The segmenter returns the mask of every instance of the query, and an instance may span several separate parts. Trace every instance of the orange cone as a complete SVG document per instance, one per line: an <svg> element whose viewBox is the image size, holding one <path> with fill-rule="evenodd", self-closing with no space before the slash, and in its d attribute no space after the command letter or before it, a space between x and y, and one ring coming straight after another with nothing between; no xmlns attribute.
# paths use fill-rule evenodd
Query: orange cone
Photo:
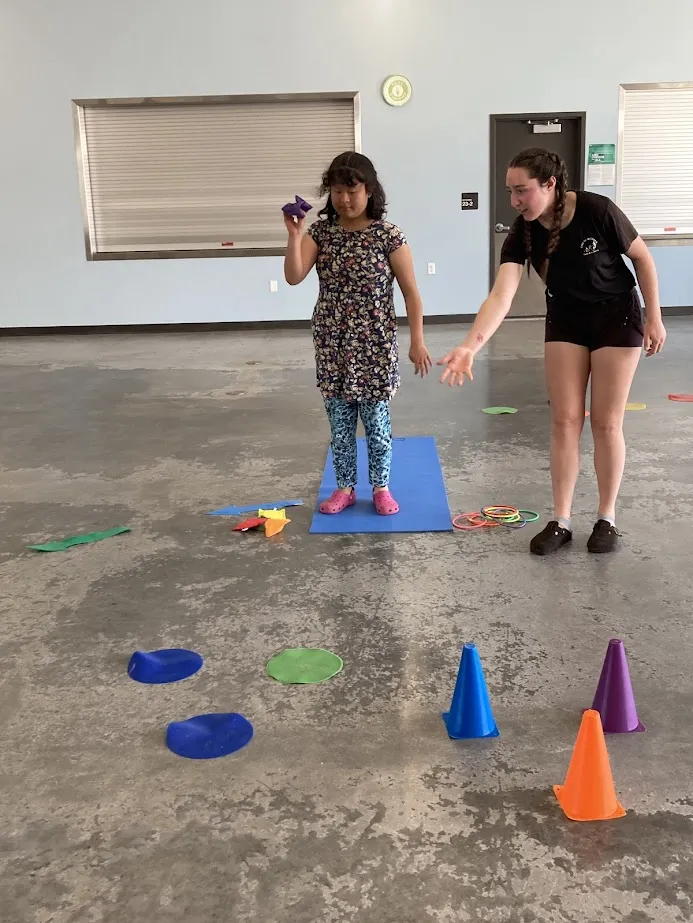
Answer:
<svg viewBox="0 0 693 923"><path fill-rule="evenodd" d="M554 792L564 812L569 819L577 821L591 821L613 819L625 816L626 812L617 800L601 719L598 711L590 709L584 712L580 728L564 785L554 785Z"/></svg>

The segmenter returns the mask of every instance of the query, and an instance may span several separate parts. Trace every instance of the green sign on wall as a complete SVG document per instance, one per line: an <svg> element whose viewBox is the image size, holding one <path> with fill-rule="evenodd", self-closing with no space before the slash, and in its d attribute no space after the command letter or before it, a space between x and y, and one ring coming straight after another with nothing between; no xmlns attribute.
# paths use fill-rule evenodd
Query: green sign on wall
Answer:
<svg viewBox="0 0 693 923"><path fill-rule="evenodd" d="M590 144L588 151L588 167L587 186L610 186L615 184L615 155L616 145L608 142L607 144Z"/></svg>
<svg viewBox="0 0 693 923"><path fill-rule="evenodd" d="M588 163L590 165L604 164L609 165L615 164L615 144L589 144Z"/></svg>

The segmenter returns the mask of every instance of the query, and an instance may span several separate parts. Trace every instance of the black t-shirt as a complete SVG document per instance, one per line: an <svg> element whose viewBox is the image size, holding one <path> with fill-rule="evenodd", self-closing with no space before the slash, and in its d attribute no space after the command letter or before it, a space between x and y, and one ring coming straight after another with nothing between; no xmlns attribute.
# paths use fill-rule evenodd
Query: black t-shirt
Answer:
<svg viewBox="0 0 693 923"><path fill-rule="evenodd" d="M549 260L547 287L550 294L560 300L579 301L594 303L628 293L635 287L635 279L622 257L637 236L637 231L622 211L608 197L577 190L575 214L569 224L560 231L559 244ZM510 262L524 264L527 259L524 237L524 218L520 215L512 226L501 251L501 263ZM531 222L531 258L533 267L539 273L546 256L550 232L536 220Z"/></svg>

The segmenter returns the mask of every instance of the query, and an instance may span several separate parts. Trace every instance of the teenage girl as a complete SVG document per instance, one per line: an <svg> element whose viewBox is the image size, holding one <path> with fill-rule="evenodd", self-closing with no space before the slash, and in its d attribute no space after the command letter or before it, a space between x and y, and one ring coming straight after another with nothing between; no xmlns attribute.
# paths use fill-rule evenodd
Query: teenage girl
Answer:
<svg viewBox="0 0 693 923"><path fill-rule="evenodd" d="M627 217L610 199L593 193L568 191L567 167L558 155L542 149L527 149L512 159L505 178L513 207L520 213L504 244L497 278L465 341L437 363L447 366L440 380L460 385L471 373L474 356L498 328L508 312L520 282L524 264L534 267L546 284L545 368L552 424L550 458L554 506L553 520L530 542L530 550L537 555L550 554L571 540L571 505L579 468L579 442L584 423L586 388L591 375L590 418L594 441L594 462L599 492L598 518L587 544L588 551L599 553L614 551L620 534L615 527L615 506L625 464L625 445L622 427L626 401L644 343L647 357L660 352L667 336L661 318L656 270L650 252ZM646 321L644 325L634 277L621 255L625 254L632 263L645 301Z"/></svg>
<svg viewBox="0 0 693 923"><path fill-rule="evenodd" d="M284 267L286 281L293 286L301 283L316 264L320 291L311 322L316 359L317 383L323 397L331 428L331 443L338 489L318 507L322 513L337 514L356 502L357 462L356 430L359 414L365 430L374 507L381 516L399 513L399 506L389 490L392 438L389 402L399 386L397 327L392 284L396 278L404 297L411 335L409 357L421 377L429 373L432 361L424 343L422 301L417 287L410 248L401 230L385 220L386 196L371 160L358 153L346 152L336 157L322 178L320 196L329 195L317 221L304 233L304 219L283 215L289 236Z"/></svg>

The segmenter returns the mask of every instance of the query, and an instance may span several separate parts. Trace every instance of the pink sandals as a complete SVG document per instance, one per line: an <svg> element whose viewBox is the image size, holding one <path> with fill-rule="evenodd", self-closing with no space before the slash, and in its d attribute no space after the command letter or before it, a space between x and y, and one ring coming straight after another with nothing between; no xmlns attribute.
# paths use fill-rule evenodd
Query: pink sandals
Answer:
<svg viewBox="0 0 693 923"><path fill-rule="evenodd" d="M326 514L336 514L341 512L356 503L355 489L350 491L337 488L330 497L319 505L319 512ZM373 502L377 513L384 516L393 515L399 512L399 506L388 489L373 492Z"/></svg>
<svg viewBox="0 0 693 923"><path fill-rule="evenodd" d="M393 515L399 512L399 506L388 489L373 491L373 500L376 511L379 515Z"/></svg>
<svg viewBox="0 0 693 923"><path fill-rule="evenodd" d="M332 514L336 514L355 504L356 500L355 490L350 491L338 488L332 494L330 498L320 504L319 509L320 513Z"/></svg>

